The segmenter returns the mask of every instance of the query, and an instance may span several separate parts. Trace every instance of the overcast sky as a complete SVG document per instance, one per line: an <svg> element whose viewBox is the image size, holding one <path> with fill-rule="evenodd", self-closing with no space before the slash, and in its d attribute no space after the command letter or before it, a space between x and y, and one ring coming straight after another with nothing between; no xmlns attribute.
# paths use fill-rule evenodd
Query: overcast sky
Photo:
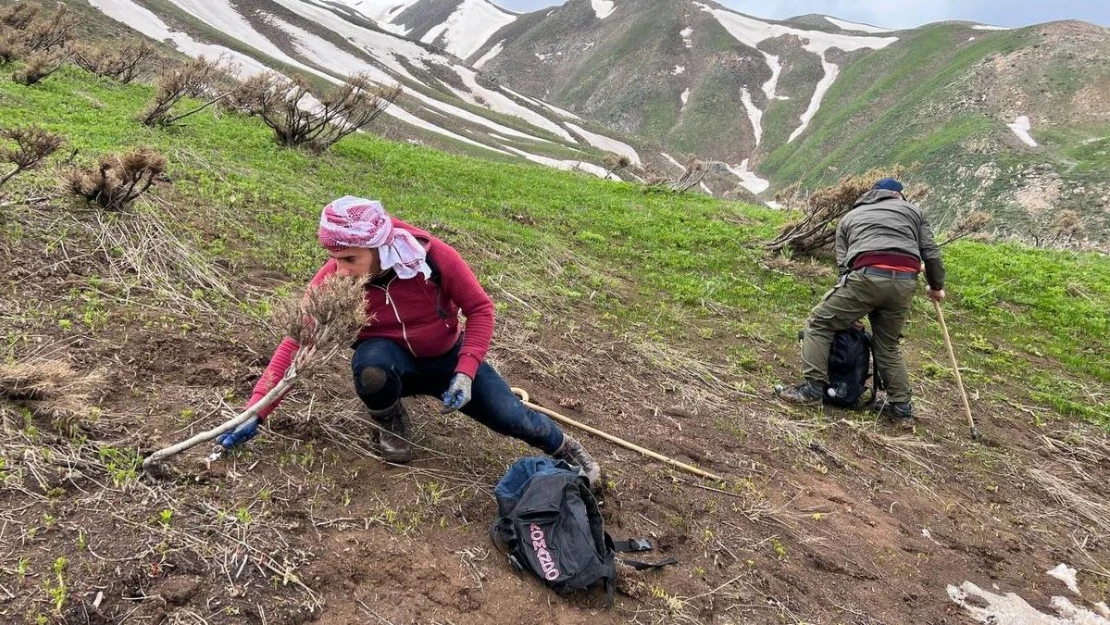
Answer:
<svg viewBox="0 0 1110 625"><path fill-rule="evenodd" d="M810 13L824 14L843 19L863 22L885 27L906 28L937 21L952 20L965 20L1010 27L1021 26L1063 19L1079 19L1104 26L1110 26L1110 2L1103 0L932 0L914 2L904 0L717 0L722 4L741 12L760 17L780 19ZM516 11L529 11L563 3L557 0L492 0L497 4Z"/></svg>

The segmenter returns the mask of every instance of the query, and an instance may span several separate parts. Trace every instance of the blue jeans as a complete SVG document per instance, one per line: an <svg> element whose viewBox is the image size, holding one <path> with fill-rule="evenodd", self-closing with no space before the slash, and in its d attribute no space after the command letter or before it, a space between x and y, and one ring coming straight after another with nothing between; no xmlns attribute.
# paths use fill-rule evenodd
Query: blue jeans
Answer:
<svg viewBox="0 0 1110 625"><path fill-rule="evenodd" d="M387 339L373 338L356 344L352 364L356 391L365 405L372 410L382 410L395 404L400 398L421 395L441 397L454 377L460 344L442 356L433 358L415 358L399 345ZM564 436L558 425L547 416L529 409L514 395L505 381L488 363L482 362L472 383L472 399L459 411L500 434L514 437L550 455L562 445ZM385 386L372 391L362 387L361 372L370 367L377 367L386 372Z"/></svg>

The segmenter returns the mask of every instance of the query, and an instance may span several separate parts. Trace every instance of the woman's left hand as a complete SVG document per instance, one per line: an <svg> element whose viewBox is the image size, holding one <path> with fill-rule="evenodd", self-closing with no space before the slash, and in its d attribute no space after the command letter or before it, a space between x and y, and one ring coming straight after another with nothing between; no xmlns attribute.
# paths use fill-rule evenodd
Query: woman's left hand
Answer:
<svg viewBox="0 0 1110 625"><path fill-rule="evenodd" d="M464 406L471 400L472 384L472 379L467 375L463 373L456 373L442 399L446 410L451 411L460 409Z"/></svg>

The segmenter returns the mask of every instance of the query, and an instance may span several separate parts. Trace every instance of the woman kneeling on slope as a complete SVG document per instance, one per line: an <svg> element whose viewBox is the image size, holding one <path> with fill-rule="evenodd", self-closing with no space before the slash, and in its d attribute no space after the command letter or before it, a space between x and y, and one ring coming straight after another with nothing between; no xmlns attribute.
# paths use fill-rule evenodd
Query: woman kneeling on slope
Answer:
<svg viewBox="0 0 1110 625"><path fill-rule="evenodd" d="M511 436L582 469L592 485L599 478L599 466L578 441L563 433L549 417L526 408L494 368L484 361L494 329L494 305L467 264L453 248L424 231L387 215L379 202L346 196L323 208L318 237L330 257L309 284L311 289L333 273L367 278L366 307L372 322L361 330L355 343L352 364L355 390L380 428L378 442L383 460L403 464L413 459L409 419L400 398L418 395L441 396L446 410L458 410L500 434ZM279 346L253 392L248 407L261 399L284 374L298 346L287 336ZM258 424L252 421L220 439L227 450L255 436ZM263 422L276 405L276 401L258 416ZM459 327L459 310L466 318L465 334Z"/></svg>

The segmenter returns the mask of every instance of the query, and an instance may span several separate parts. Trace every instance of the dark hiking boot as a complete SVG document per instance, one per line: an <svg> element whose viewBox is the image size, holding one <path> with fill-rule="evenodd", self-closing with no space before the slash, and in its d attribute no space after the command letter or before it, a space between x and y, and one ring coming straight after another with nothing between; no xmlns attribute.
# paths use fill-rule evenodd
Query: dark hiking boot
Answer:
<svg viewBox="0 0 1110 625"><path fill-rule="evenodd" d="M369 410L370 415L380 427L377 438L382 458L388 462L403 464L410 462L413 457L413 449L410 441L411 435L410 422L406 411L402 403L399 401L390 407L382 410Z"/></svg>
<svg viewBox="0 0 1110 625"><path fill-rule="evenodd" d="M898 429L913 430L915 423L912 406L911 402L894 402L885 401L874 404L875 411L881 416L887 417Z"/></svg>
<svg viewBox="0 0 1110 625"><path fill-rule="evenodd" d="M552 454L553 458L566 461L568 464L579 467L582 473L587 479L591 487L596 484L600 476L600 466L578 441L568 435L564 435L564 440L561 446Z"/></svg>
<svg viewBox="0 0 1110 625"><path fill-rule="evenodd" d="M779 398L790 403L801 405L811 405L820 404L823 399L823 390L821 385L808 381L794 386L776 385L774 388L774 394Z"/></svg>

